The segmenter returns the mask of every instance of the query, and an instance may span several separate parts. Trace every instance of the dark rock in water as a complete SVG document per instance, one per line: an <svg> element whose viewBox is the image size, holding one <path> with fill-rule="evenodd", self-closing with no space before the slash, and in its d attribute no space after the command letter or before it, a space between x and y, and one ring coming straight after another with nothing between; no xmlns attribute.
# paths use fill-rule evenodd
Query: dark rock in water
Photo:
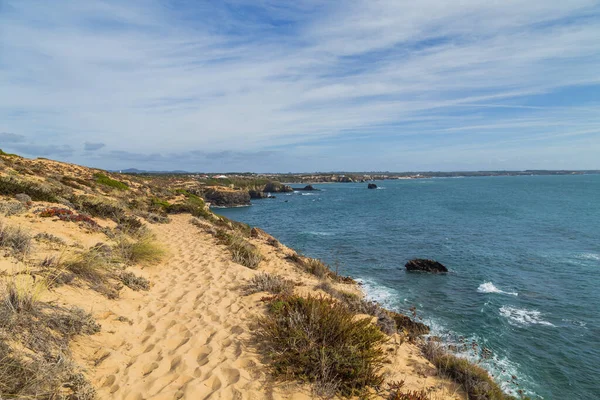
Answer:
<svg viewBox="0 0 600 400"><path fill-rule="evenodd" d="M448 272L448 269L442 264L436 261L427 259L415 259L408 261L405 265L407 271L419 271L435 273Z"/></svg>
<svg viewBox="0 0 600 400"><path fill-rule="evenodd" d="M266 184L262 192L271 193L292 192L295 190L291 187L278 182L271 182Z"/></svg>
<svg viewBox="0 0 600 400"><path fill-rule="evenodd" d="M303 188L293 188L293 190L298 191L319 191L319 189L314 188L312 185L308 185Z"/></svg>
<svg viewBox="0 0 600 400"><path fill-rule="evenodd" d="M377 189L377 185L373 183L369 183L368 185L368 189Z"/></svg>
<svg viewBox="0 0 600 400"><path fill-rule="evenodd" d="M251 197L248 191L238 190L222 190L213 188L208 190L204 193L204 198L211 203L211 205L222 207L228 207L243 206L250 205L250 201Z"/></svg>
<svg viewBox="0 0 600 400"><path fill-rule="evenodd" d="M415 321L409 317L405 315L393 312L391 312L391 316L394 321L399 332L406 332L410 337L414 337L430 333L430 327L422 323Z"/></svg>
<svg viewBox="0 0 600 400"><path fill-rule="evenodd" d="M248 191L251 199L260 199L267 198L268 196L266 193L258 190L253 189Z"/></svg>

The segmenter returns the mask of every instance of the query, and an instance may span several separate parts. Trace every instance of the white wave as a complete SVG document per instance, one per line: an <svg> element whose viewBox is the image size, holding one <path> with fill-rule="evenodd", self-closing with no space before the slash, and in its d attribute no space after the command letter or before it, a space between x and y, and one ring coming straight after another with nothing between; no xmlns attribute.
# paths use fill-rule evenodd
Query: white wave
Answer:
<svg viewBox="0 0 600 400"><path fill-rule="evenodd" d="M368 279L356 279L362 286L365 294L369 300L372 300L384 305L388 303L398 295L395 291Z"/></svg>
<svg viewBox="0 0 600 400"><path fill-rule="evenodd" d="M478 292L483 293L494 293L518 296L518 292L507 292L499 289L491 282L485 282L479 286L477 290Z"/></svg>
<svg viewBox="0 0 600 400"><path fill-rule="evenodd" d="M332 232L311 231L310 231L308 232L303 232L309 235L320 236L331 236L335 234Z"/></svg>
<svg viewBox="0 0 600 400"><path fill-rule="evenodd" d="M302 196L313 196L316 194L312 193L301 193ZM296 191L295 193L297 193Z"/></svg>
<svg viewBox="0 0 600 400"><path fill-rule="evenodd" d="M555 325L541 318L541 312L534 310L521 309L513 307L507 306L502 306L499 310L501 315L506 318L507 318L510 324L515 325L527 326L530 325L539 325L550 326L555 327Z"/></svg>
<svg viewBox="0 0 600 400"><path fill-rule="evenodd" d="M576 256L579 259L589 260L600 261L600 254L592 253L583 253Z"/></svg>

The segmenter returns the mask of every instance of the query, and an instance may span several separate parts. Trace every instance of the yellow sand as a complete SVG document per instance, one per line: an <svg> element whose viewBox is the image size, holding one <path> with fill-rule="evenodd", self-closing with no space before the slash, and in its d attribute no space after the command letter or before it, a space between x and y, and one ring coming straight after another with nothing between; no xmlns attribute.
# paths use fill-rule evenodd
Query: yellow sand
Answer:
<svg viewBox="0 0 600 400"><path fill-rule="evenodd" d="M101 332L92 336L79 336L72 343L73 358L86 369L88 377L97 389L99 399L314 399L309 385L273 381L253 342L252 329L256 319L264 314L264 304L260 300L266 293L245 296L241 287L260 270L280 274L297 283L296 292L303 294L314 293L319 280L283 259L291 250L284 247L274 248L260 239L251 239L265 257L257 272L234 263L225 247L217 244L214 238L190 223L190 215L176 215L169 224L149 226L159 240L169 251L162 264L142 269L134 267L128 269L151 280L152 286L148 292L135 292L126 287L122 289L120 298L112 301L85 287L63 286L47 294L45 300L75 305L91 312L102 326ZM383 369L387 382L405 381L404 390L429 390L435 400L460 399L464 397L455 385L436 376L435 368L422 356L416 346L403 342L396 334L385 347L390 363ZM102 240L101 234L87 233L76 224L35 217L28 215L6 219L10 224L23 226L33 233L50 232L64 239L72 246L78 243L88 247ZM358 285L338 285L346 290L359 291ZM11 262L1 259L1 269L7 270ZM19 267L14 260L12 267Z"/></svg>

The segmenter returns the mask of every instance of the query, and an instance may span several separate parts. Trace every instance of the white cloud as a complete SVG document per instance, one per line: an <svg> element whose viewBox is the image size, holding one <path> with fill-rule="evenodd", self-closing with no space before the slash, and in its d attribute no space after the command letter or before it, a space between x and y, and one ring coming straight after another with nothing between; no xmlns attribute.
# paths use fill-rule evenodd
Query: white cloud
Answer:
<svg viewBox="0 0 600 400"><path fill-rule="evenodd" d="M257 4L239 0L222 7L202 2L184 3L191 9L175 9L157 1L147 2L88 1L76 2L58 0L52 3L37 1L11 1L0 13L2 58L0 66L0 131L21 133L47 143L105 143L108 150L147 154L175 154L190 150L254 152L278 146L309 145L316 140L333 137L343 141L359 133L381 143L385 138L418 135L424 139L410 144L425 147L436 134L458 135L454 144L460 147L477 138L491 146L507 137L518 142L535 137L600 136L597 104L544 105L528 108L528 96L542 95L554 100L556 90L600 84L600 30L597 1L464 1L459 4L442 1L350 1L342 3L299 2L287 7L273 1L260 2L261 15L236 15L231 8ZM583 148L584 154L573 161L575 166L593 156ZM331 169L336 169L336 153L330 150ZM399 149L398 144L382 146L389 152ZM457 154L444 156L450 164Z"/></svg>

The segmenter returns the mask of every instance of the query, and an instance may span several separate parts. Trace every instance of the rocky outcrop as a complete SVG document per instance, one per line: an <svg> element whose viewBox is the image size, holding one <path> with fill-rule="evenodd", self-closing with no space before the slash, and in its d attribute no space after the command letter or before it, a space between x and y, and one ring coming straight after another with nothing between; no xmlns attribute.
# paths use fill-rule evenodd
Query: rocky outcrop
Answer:
<svg viewBox="0 0 600 400"><path fill-rule="evenodd" d="M377 185L373 183L369 183L368 185L368 189L377 189Z"/></svg>
<svg viewBox="0 0 600 400"><path fill-rule="evenodd" d="M422 335L429 334L430 330L430 327L422 323L415 321L409 317L405 315L393 312L390 312L391 316L394 321L399 332L406 332L409 337L416 337Z"/></svg>
<svg viewBox="0 0 600 400"><path fill-rule="evenodd" d="M259 190L253 189L248 191L251 199L260 199L267 198L268 196L268 194Z"/></svg>
<svg viewBox="0 0 600 400"><path fill-rule="evenodd" d="M310 184L302 188L293 188L294 191L318 191L320 190L315 188Z"/></svg>
<svg viewBox="0 0 600 400"><path fill-rule="evenodd" d="M266 184L262 192L271 193L293 192L294 190L293 188L287 185L285 185L279 182L271 182L267 184Z"/></svg>
<svg viewBox="0 0 600 400"><path fill-rule="evenodd" d="M230 207L243 206L250 205L250 201L251 197L248 191L236 190L223 190L215 188L211 188L204 192L203 197L214 206L223 207Z"/></svg>
<svg viewBox="0 0 600 400"><path fill-rule="evenodd" d="M406 271L418 271L434 273L443 273L448 272L448 269L442 264L436 261L427 259L412 259L405 264Z"/></svg>

